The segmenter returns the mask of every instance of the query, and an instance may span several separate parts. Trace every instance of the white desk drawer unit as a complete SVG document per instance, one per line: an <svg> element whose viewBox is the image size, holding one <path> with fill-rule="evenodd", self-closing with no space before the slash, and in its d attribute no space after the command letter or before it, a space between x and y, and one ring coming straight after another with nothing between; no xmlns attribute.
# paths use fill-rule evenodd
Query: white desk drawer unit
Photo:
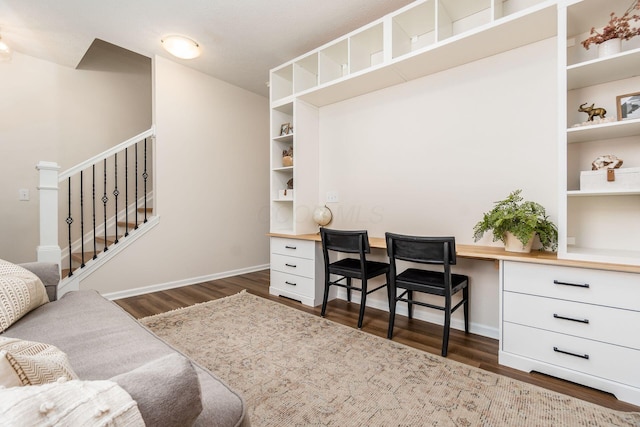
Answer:
<svg viewBox="0 0 640 427"><path fill-rule="evenodd" d="M640 370L637 365L640 360L640 274L507 261L503 261L502 276L502 312L499 363L508 366L527 371L538 371L613 393L621 400L640 405Z"/></svg>
<svg viewBox="0 0 640 427"><path fill-rule="evenodd" d="M284 296L301 302L306 305L315 306L322 304L323 285L317 277L323 277L323 261L321 251L314 241L309 241L277 237L271 237L271 261L270 294Z"/></svg>

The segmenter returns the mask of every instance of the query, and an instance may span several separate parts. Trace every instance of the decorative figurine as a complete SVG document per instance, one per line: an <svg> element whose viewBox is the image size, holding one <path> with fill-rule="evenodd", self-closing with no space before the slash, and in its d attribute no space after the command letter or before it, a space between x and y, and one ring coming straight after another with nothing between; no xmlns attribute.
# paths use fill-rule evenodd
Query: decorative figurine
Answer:
<svg viewBox="0 0 640 427"><path fill-rule="evenodd" d="M287 150L283 150L282 155L282 165L285 167L293 166L293 147L291 147Z"/></svg>
<svg viewBox="0 0 640 427"><path fill-rule="evenodd" d="M623 164L623 160L618 158L614 155L604 155L596 158L592 163L592 170L609 169L617 169Z"/></svg>
<svg viewBox="0 0 640 427"><path fill-rule="evenodd" d="M583 103L585 104L580 105L578 111L587 113L588 115L588 121L593 121L594 116L598 116L601 118L599 119L604 119L606 114L606 110L603 108L594 108L594 104L593 104L589 107L583 107L588 103Z"/></svg>

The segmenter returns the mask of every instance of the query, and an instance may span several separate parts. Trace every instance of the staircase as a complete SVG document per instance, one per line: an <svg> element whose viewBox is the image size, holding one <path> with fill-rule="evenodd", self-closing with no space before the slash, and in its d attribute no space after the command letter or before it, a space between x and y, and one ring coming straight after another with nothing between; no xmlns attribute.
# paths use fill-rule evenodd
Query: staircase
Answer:
<svg viewBox="0 0 640 427"><path fill-rule="evenodd" d="M37 251L39 261L54 262L60 266L62 281L59 288L62 293L80 288L80 282L115 255L155 226L160 221L153 208L153 173L151 160L153 151L153 132L152 128L62 173L58 173L58 165L51 162L40 162L37 168L40 172L40 244Z"/></svg>
<svg viewBox="0 0 640 427"><path fill-rule="evenodd" d="M78 250L71 252L71 263L70 268L67 260L65 263L65 257L63 257L63 264L68 266L61 269L61 277L66 278L78 274L77 270L86 267L87 263L94 260L99 259L100 255L107 251L116 249L115 245L120 243L122 240L127 238L142 227L146 227L147 217L152 217L153 208L138 208L137 211L139 222L128 222L120 221L117 223L118 229L118 234L114 234L106 237L102 236L96 236L95 240L96 244L94 250L82 252ZM93 244L89 245L93 248Z"/></svg>

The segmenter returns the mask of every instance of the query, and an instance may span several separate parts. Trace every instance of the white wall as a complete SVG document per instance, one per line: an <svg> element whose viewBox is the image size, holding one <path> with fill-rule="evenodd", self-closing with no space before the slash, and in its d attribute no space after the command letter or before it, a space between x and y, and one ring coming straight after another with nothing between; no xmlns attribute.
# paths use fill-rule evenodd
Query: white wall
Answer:
<svg viewBox="0 0 640 427"><path fill-rule="evenodd" d="M156 156L155 211L160 217L160 224L82 282L81 288L93 288L102 292L122 295L134 289L196 282L215 275L266 267L269 261L268 232L268 203L269 199L268 166L269 159L268 142L269 107L267 99L162 58L155 57L155 92Z"/></svg>
<svg viewBox="0 0 640 427"><path fill-rule="evenodd" d="M64 170L151 127L151 67L149 59L118 62L117 54L102 57L102 64L109 63L109 71L99 71L101 59L92 58L92 69L78 70L65 67L14 52L11 62L0 62L0 171L0 258L16 262L35 261L39 236L38 223L38 199L37 190L38 176L35 166L40 160L57 162ZM21 187L30 190L31 201L18 201L18 191Z"/></svg>
<svg viewBox="0 0 640 427"><path fill-rule="evenodd" d="M337 191L341 202L328 204L335 214L331 227L347 229L368 229L371 236L383 236L385 231L421 235L454 235L458 244L473 244L473 226L492 205L513 190L521 188L525 199L537 201L545 207L553 220L557 222L557 162L556 133L557 125L556 40L550 39L403 84L328 106L320 110L320 194L323 198L327 191ZM458 270L471 275L471 320L480 332L498 329L498 271L490 261L459 260ZM372 304L385 308L386 298L383 292L370 295ZM490 235L477 244L492 245ZM377 252L373 255L383 259L385 254Z"/></svg>

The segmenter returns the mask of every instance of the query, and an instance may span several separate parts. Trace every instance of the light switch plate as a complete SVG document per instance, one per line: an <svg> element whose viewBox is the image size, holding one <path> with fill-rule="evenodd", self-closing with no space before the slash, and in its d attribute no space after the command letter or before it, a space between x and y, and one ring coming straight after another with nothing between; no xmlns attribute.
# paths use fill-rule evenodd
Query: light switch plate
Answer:
<svg viewBox="0 0 640 427"><path fill-rule="evenodd" d="M29 189L19 189L19 200L22 201L29 201L30 199Z"/></svg>

